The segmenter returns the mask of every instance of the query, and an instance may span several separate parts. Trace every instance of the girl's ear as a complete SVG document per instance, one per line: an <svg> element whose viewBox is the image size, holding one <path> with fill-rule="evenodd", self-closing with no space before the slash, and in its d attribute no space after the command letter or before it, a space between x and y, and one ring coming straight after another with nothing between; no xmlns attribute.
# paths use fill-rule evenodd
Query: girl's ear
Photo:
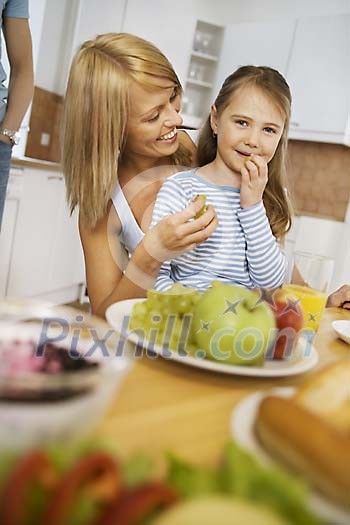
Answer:
<svg viewBox="0 0 350 525"><path fill-rule="evenodd" d="M218 118L217 113L217 109L215 105L213 104L211 107L210 119L210 123L212 130L216 135L217 133L217 122Z"/></svg>

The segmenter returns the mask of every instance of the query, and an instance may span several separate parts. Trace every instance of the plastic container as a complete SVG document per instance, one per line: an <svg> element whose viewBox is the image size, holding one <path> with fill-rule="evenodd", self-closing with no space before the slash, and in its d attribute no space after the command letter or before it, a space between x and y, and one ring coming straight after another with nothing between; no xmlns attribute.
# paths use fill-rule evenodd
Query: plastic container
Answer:
<svg viewBox="0 0 350 525"><path fill-rule="evenodd" d="M123 379L131 365L130 350L126 344L122 355L118 357L111 355L106 357L107 347L102 351L92 351L95 342L92 337L86 336L74 340L74 330L69 331L65 339L44 348L43 356L33 355L33 349L38 354L38 343L42 334L42 323L0 323L0 450L8 449L21 450L55 441L72 440L83 438L97 428L109 405L114 399ZM60 348L60 355L66 351L69 361L67 366L76 370L62 369L55 359L47 358L48 353L53 347ZM84 359L77 360L77 352L82 355ZM69 357L69 352L74 349L73 357ZM51 336L56 331L52 329Z"/></svg>

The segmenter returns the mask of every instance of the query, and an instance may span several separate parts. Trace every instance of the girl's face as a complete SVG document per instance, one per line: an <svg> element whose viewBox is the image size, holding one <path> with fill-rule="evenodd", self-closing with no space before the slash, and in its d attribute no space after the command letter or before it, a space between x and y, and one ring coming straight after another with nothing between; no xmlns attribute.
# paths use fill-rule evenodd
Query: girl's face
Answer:
<svg viewBox="0 0 350 525"><path fill-rule="evenodd" d="M127 129L127 136L125 150L126 157L143 157L149 159L154 159L171 156L177 151L179 144L177 133L177 127L182 126L182 119L179 114L180 108L180 100L179 89L167 80L159 78L157 82L161 87L156 87L151 91L135 83L131 86L131 99L130 114Z"/></svg>
<svg viewBox="0 0 350 525"><path fill-rule="evenodd" d="M239 174L246 158L253 154L261 156L267 163L273 158L283 131L285 120L277 106L258 88L251 86L237 91L231 99L229 104L219 116L214 105L211 114L211 125L213 130L217 135L217 155L216 160L223 164L232 171Z"/></svg>

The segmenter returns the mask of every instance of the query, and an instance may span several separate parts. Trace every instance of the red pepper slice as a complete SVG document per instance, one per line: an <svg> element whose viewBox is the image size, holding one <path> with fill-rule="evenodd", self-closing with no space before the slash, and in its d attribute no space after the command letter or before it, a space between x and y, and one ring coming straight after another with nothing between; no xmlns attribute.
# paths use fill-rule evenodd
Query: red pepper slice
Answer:
<svg viewBox="0 0 350 525"><path fill-rule="evenodd" d="M33 481L37 481L41 483L44 488L51 489L56 482L56 475L52 465L46 455L42 451L35 450L25 455L18 460L13 469L2 490L0 507L1 521L2 525L23 525L26 510L26 497L27 491Z"/></svg>
<svg viewBox="0 0 350 525"><path fill-rule="evenodd" d="M95 483L103 485L103 481L108 480L109 490L97 490L97 495L99 500L108 501L114 501L120 493L121 479L119 468L113 459L109 454L101 452L96 452L82 459L67 473L61 479L52 497L49 505L43 519L44 525L65 525L68 523L69 511L77 493L82 487L91 489L91 485Z"/></svg>
<svg viewBox="0 0 350 525"><path fill-rule="evenodd" d="M145 518L153 511L159 507L167 507L177 501L177 496L174 491L162 483L158 482L153 482L136 488L124 491L116 503L107 509L102 517L98 520L95 525L136 525L140 520Z"/></svg>

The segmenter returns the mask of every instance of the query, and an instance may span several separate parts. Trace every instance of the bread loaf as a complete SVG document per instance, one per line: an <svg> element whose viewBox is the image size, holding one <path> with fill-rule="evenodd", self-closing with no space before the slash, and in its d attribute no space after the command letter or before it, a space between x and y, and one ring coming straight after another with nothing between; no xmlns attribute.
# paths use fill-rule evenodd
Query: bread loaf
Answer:
<svg viewBox="0 0 350 525"><path fill-rule="evenodd" d="M293 398L285 398L277 396L268 396L263 399L259 407L256 422L256 433L263 446L274 456L278 458L311 481L312 484L333 501L350 508L350 381L350 360L346 359L323 369L303 385Z"/></svg>
<svg viewBox="0 0 350 525"><path fill-rule="evenodd" d="M319 415L326 422L333 426L340 431L345 433L350 436L350 359L343 359L324 368L310 380L305 382L298 390L294 397L297 402L301 404L306 408Z"/></svg>

